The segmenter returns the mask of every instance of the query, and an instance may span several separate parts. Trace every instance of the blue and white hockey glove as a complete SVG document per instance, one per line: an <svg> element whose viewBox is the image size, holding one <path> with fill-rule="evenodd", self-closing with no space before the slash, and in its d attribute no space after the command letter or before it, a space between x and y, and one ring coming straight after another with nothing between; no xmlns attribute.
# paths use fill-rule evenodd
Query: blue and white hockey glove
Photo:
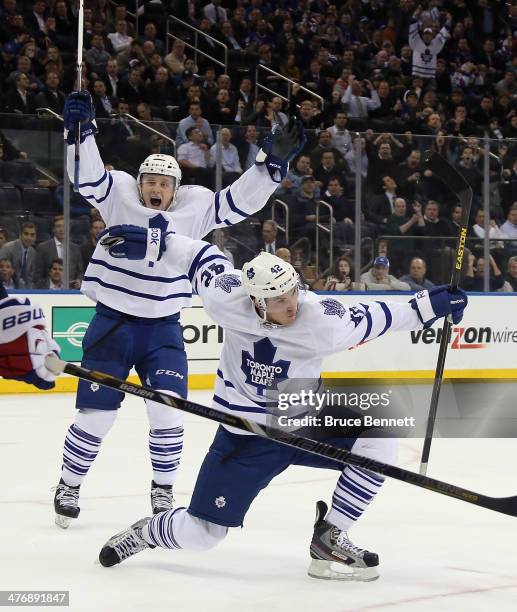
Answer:
<svg viewBox="0 0 517 612"><path fill-rule="evenodd" d="M463 312L468 303L468 298L466 293L461 289L452 290L446 285L441 285L434 288L429 291L426 290L416 293L414 298L410 302L413 308L416 310L419 317L426 328L431 326L437 319L451 315L454 324L459 323L463 317Z"/></svg>
<svg viewBox="0 0 517 612"><path fill-rule="evenodd" d="M77 124L80 123L80 142L83 143L86 137L97 132L97 127L95 121L95 112L91 96L88 91L82 91L78 92L72 92L67 98L65 102L63 113L65 132L65 137L67 144L71 145L75 144L76 128Z"/></svg>
<svg viewBox="0 0 517 612"><path fill-rule="evenodd" d="M166 249L166 237L170 232L162 233L159 228L145 228L132 225L116 225L105 230L99 237L100 244L108 251L110 255L116 258L124 258L130 260L148 260L151 268L154 264L154 262L159 261Z"/></svg>
<svg viewBox="0 0 517 612"><path fill-rule="evenodd" d="M287 126L283 129L279 125L275 125L270 133L263 140L262 147L258 153L255 160L258 165L265 164L272 180L276 183L280 183L287 175L289 162L296 157L305 145L307 139L301 122L292 116Z"/></svg>
<svg viewBox="0 0 517 612"><path fill-rule="evenodd" d="M21 300L11 297L0 299L0 376L9 379L19 380L35 386L40 389L46 390L55 387L55 376L45 366L45 357L51 353L59 356L60 348L51 337L46 328L46 322L42 309L37 305L31 304L28 299Z"/></svg>

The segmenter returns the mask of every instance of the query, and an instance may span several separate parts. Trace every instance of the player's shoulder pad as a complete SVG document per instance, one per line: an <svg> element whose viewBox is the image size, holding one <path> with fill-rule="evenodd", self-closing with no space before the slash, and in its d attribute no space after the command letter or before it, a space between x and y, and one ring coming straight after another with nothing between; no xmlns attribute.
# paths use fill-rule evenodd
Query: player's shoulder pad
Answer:
<svg viewBox="0 0 517 612"><path fill-rule="evenodd" d="M211 203L214 193L210 189L197 185L180 185L177 194L176 204L174 208L189 202L191 198L196 197L198 203L200 198L207 200Z"/></svg>
<svg viewBox="0 0 517 612"><path fill-rule="evenodd" d="M0 343L8 343L22 336L29 329L36 326L41 327L47 327L45 316L41 307L36 304L31 304L28 299L23 300L10 297L0 300Z"/></svg>

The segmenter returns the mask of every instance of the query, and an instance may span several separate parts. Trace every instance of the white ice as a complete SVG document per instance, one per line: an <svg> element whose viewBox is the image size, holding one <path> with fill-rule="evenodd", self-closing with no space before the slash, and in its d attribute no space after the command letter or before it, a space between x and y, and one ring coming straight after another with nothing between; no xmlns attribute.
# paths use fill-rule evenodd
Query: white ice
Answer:
<svg viewBox="0 0 517 612"><path fill-rule="evenodd" d="M73 395L46 395L0 396L0 590L69 590L71 611L221 612L276 611L344 612L381 610L386 612L455 611L504 612L517 609L517 520L389 479L376 500L350 534L355 543L380 554L380 579L371 583L333 583L309 578L306 573L315 502L320 498L329 501L338 472L291 467L258 497L247 516L244 529L234 529L218 548L203 554L184 551L148 550L109 570L95 563L101 545L113 534L150 512L148 494L151 476L147 447L147 421L142 401L136 398L127 398L93 468L81 489L81 517L65 532L54 525L51 487L57 484L64 434L74 415ZM517 446L514 440L437 440L433 444L429 475L494 496L517 495ZM215 424L187 415L184 458L175 491L178 504L188 505L198 469L215 430ZM402 441L400 465L413 470L418 468L420 441ZM208 404L209 392L192 393L194 400Z"/></svg>

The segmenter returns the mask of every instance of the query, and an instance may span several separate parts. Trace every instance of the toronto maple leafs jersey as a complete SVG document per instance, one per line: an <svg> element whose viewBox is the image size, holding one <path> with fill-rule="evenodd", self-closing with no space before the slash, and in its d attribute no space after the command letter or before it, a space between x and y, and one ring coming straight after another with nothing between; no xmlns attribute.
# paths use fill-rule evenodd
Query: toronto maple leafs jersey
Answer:
<svg viewBox="0 0 517 612"><path fill-rule="evenodd" d="M449 36L448 29L444 26L427 46L419 33L419 21L412 21L409 27L409 44L413 52L412 57L412 75L428 79L435 77L437 62L437 56L444 46Z"/></svg>
<svg viewBox="0 0 517 612"><path fill-rule="evenodd" d="M396 303L380 301L362 301L349 308L333 298L308 292L300 296L298 316L292 325L274 327L261 322L249 297L242 286L240 271L229 269L227 264L217 262L197 268L194 284L208 315L225 330L225 337L217 375L213 405L217 409L226 411L264 423L267 411L267 391L274 388L276 381L290 379L319 379L323 358L381 336L389 332L420 329L422 324L416 312L409 303ZM230 428L235 433L244 433Z"/></svg>
<svg viewBox="0 0 517 612"><path fill-rule="evenodd" d="M94 137L89 135L80 146L79 191L84 198L100 211L107 227L120 224L130 224L142 227L155 227L197 239L201 238L214 228L227 226L238 222L262 208L277 186L271 179L265 166L253 166L230 186L215 193L201 186L180 186L173 209L167 212L148 209L141 204L135 178L122 171L107 171L100 156ZM151 267L147 262L137 262L124 259L113 259L101 245L97 244L84 276L81 287L82 292L95 301L131 315L151 318L172 315L190 304L191 290L187 269L182 269L175 264L174 270L169 269L163 258ZM71 181L74 175L74 146L68 146L68 171Z"/></svg>

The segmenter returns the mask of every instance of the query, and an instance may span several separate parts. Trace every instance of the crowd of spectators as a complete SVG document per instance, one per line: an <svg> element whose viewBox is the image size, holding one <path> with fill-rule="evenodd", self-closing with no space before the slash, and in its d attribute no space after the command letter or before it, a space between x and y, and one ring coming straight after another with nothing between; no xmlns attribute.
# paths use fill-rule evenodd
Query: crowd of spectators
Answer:
<svg viewBox="0 0 517 612"><path fill-rule="evenodd" d="M515 279L498 284L502 269L515 270L517 228L517 3L513 0L325 0L222 0L203 1L181 0L141 3L138 27L130 14L134 3L113 5L106 0L86 0L82 86L91 92L99 123L98 143L105 162L133 173L145 156L154 151L171 152L168 137L175 140L184 182L215 188L216 138L221 148L223 186L230 184L252 164L264 134L275 124L282 126L296 113L308 132L307 144L274 195L286 202L289 212L289 246L275 224L275 250L291 248L289 255L300 269L314 262L316 207L321 199L333 207L320 207L319 223L333 227L333 254L325 237L320 242L320 268L313 277L320 278L333 255L336 267L323 276L319 288L406 288L447 281L460 212L452 191L423 164L422 153L431 148L442 154L467 179L474 191L469 250L464 272L468 284L478 287L484 266L481 243L487 225L491 240L491 283L496 290L515 289ZM43 106L61 114L66 94L74 88L78 0L0 0L0 111L0 127L13 126L11 115L28 115ZM361 237L373 245L367 255L372 269L362 271L361 284L353 283L352 260L356 218L356 173L362 180ZM268 205L258 218L264 225L254 240L233 242L267 249L272 213ZM175 23L169 28L172 35L167 41L166 16L172 14L203 32L197 38L200 54L195 55L185 41L193 43L192 34ZM491 138L489 166L490 220L482 214L484 161L488 153L484 136ZM48 272L60 257L59 249L45 257L31 286L49 284ZM214 39L228 45L229 61L226 71L213 60L223 58ZM70 257L82 263L96 236L93 227L81 252ZM28 282L13 260L12 284ZM232 252L232 228L217 237ZM291 78L291 86L271 72L254 71L259 65ZM128 113L159 132L152 135L128 117ZM79 265L70 276L74 283L80 279ZM255 89L255 74L266 88ZM301 240L309 249L298 248Z"/></svg>

